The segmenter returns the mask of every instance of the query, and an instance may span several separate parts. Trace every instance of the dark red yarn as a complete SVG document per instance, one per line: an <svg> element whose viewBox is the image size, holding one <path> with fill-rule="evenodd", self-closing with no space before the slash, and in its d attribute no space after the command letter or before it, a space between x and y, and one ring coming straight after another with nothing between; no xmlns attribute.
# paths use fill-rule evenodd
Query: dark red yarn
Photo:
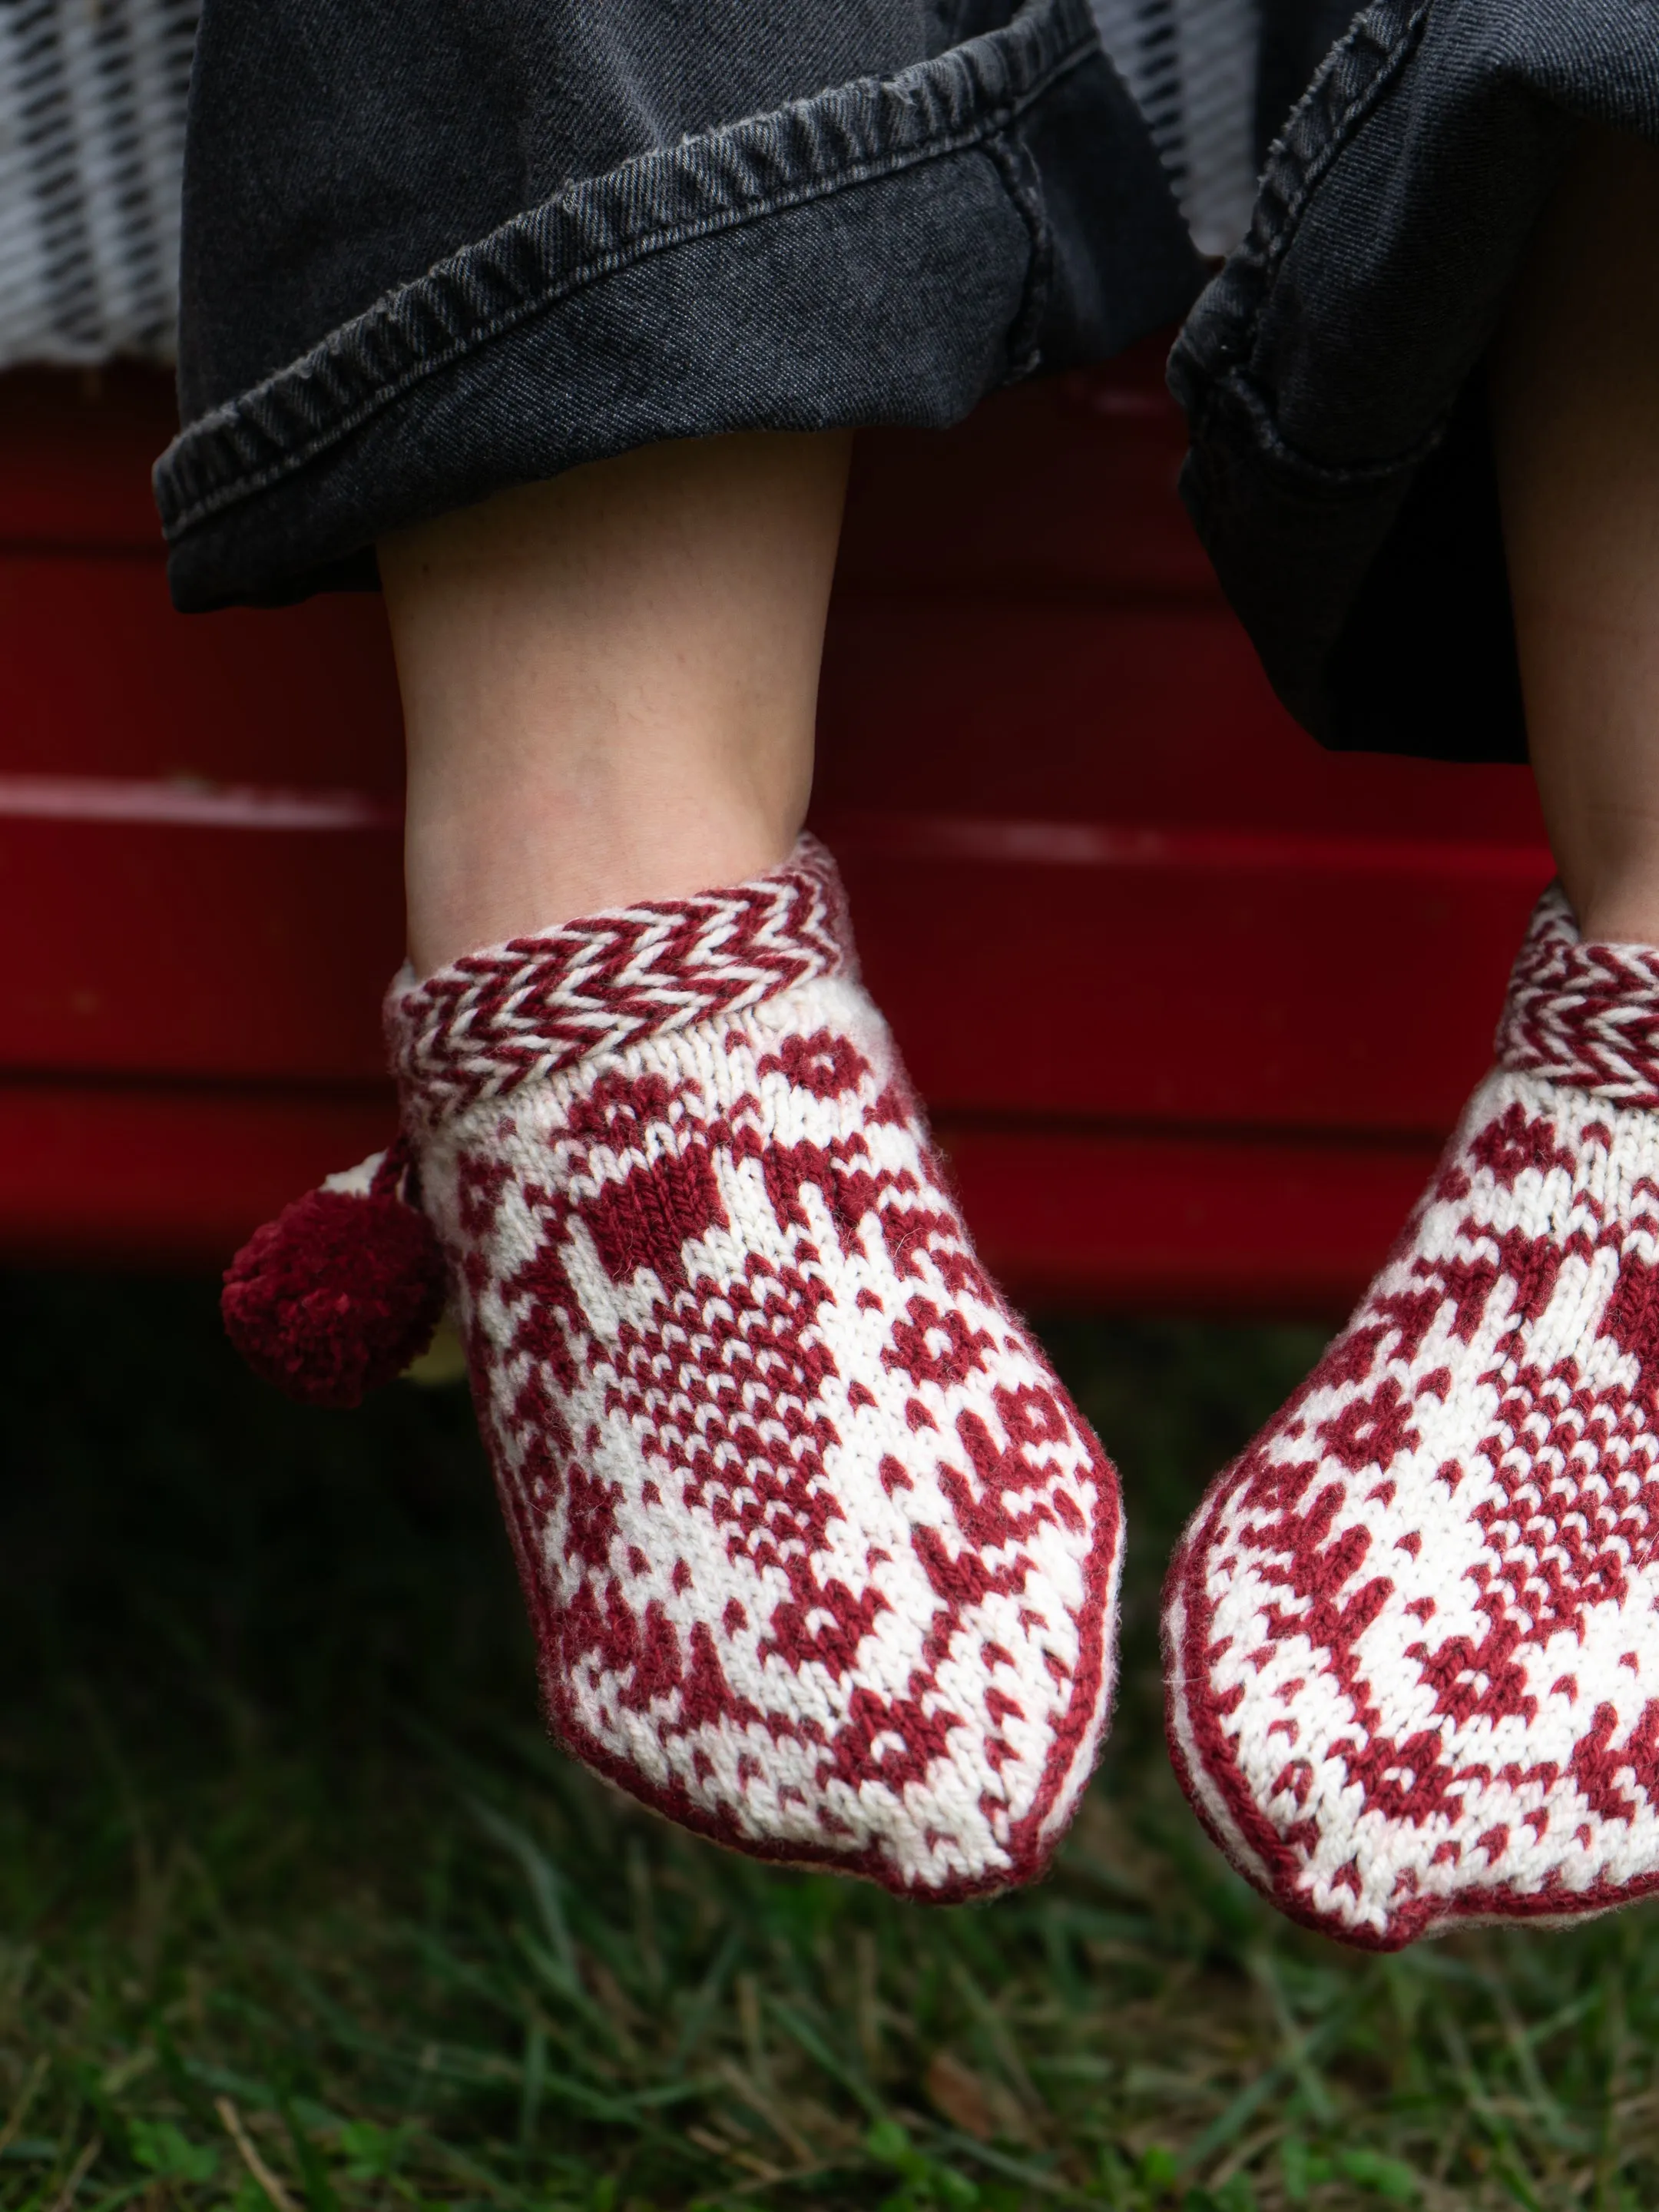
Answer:
<svg viewBox="0 0 1659 2212"><path fill-rule="evenodd" d="M321 1188L307 1194L254 1233L227 1269L221 1311L232 1343L255 1373L301 1402L338 1409L355 1407L368 1392L392 1380L428 1346L444 1307L446 1290L441 1250L425 1215L386 1189L362 1194Z"/></svg>

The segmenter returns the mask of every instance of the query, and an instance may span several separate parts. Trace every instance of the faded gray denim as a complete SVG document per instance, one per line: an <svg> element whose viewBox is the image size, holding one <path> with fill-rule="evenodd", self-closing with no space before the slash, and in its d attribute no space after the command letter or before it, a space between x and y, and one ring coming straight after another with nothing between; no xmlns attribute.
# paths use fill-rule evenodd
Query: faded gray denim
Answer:
<svg viewBox="0 0 1659 2212"><path fill-rule="evenodd" d="M1525 735L1481 367L1528 240L1577 130L1589 119L1659 140L1659 8L1655 0L1377 0L1360 15L1295 112L1269 159L1249 235L1199 301L1173 354L1170 380L1194 433L1182 489L1224 586L1291 712L1328 744L1465 759L1524 759Z"/></svg>
<svg viewBox="0 0 1659 2212"><path fill-rule="evenodd" d="M206 0L192 85L185 192L179 363L182 431L155 471L176 604L190 611L374 581L374 541L387 530L647 441L735 429L949 423L1011 379L1102 357L1185 311L1201 276L1140 115L1101 50L1087 0Z"/></svg>

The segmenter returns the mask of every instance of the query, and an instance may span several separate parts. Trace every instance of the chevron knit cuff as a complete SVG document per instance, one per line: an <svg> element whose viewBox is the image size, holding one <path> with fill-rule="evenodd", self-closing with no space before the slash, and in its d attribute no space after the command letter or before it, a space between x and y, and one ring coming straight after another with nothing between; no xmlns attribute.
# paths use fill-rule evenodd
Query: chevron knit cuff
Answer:
<svg viewBox="0 0 1659 2212"><path fill-rule="evenodd" d="M844 896L832 858L817 841L803 836L786 864L742 887L608 912L460 959L421 984L407 968L393 983L386 1019L394 1067L404 1092L428 1113L504 1097L521 1085L555 1076L579 1063L722 1016L738 1016L816 978L857 977Z"/></svg>
<svg viewBox="0 0 1659 2212"><path fill-rule="evenodd" d="M1556 884L1540 898L1513 970L1497 1039L1498 1064L1622 1104L1647 1109L1659 1108L1659 950L1639 945L1583 943L1565 891Z"/></svg>

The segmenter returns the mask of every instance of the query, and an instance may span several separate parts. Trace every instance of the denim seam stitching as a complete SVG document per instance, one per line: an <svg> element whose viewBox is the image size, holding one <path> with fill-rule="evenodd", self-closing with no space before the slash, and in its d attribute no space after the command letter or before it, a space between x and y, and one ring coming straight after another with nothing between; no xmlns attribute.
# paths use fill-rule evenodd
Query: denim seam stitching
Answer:
<svg viewBox="0 0 1659 2212"><path fill-rule="evenodd" d="M1216 382L1215 394L1227 393L1251 419L1257 450L1282 471L1334 489L1380 484L1398 475L1416 471L1443 441L1452 416L1449 409L1412 445L1381 460L1350 463L1322 463L1305 454L1282 435L1261 386L1243 368L1227 370Z"/></svg>
<svg viewBox="0 0 1659 2212"><path fill-rule="evenodd" d="M1028 0L1033 42L1066 38L1059 52L1042 58L1026 83L961 127L922 139L917 144L855 161L829 176L687 222L675 223L587 259L509 309L474 325L439 351L420 356L305 440L259 466L228 473L217 486L167 513L170 483L181 475L219 475L212 447L228 445L243 430L275 443L278 434L252 418L252 405L337 360L346 335L380 326L469 261L489 252L498 258L549 210L606 185L614 197L620 179L681 154L684 146L655 149L526 211L388 295L288 367L185 429L155 465L155 487L169 542L308 465L421 382L494 342L588 286L684 244L724 233L994 142L1060 79L1101 51L1091 15L1072 0ZM948 55L931 59L893 79L872 82L883 92L905 98L906 80L937 71ZM1006 45L1020 18L968 46ZM726 126L700 142L713 148L732 141L741 125ZM1042 21L1039 9L1061 26L1068 14L1083 19L1069 34ZM822 94L775 114L809 111L825 99Z"/></svg>
<svg viewBox="0 0 1659 2212"><path fill-rule="evenodd" d="M1294 126L1308 114L1328 76L1334 73L1340 58L1356 46L1358 33L1382 9L1366 10L1334 51L1271 149L1259 194L1257 222L1267 189L1294 165L1300 170L1296 189L1285 194L1281 217L1264 242L1262 291L1253 320L1259 323L1261 310L1275 289L1282 265L1312 200L1338 157L1396 82L1418 45L1435 0L1419 0L1392 42L1379 53L1370 75L1332 121L1326 142L1303 165L1287 143Z"/></svg>
<svg viewBox="0 0 1659 2212"><path fill-rule="evenodd" d="M1030 258L1020 307L1009 331L1009 380L1013 382L1036 374L1042 359L1038 338L1052 282L1053 242L1039 167L1023 141L1006 128L987 143L985 152L996 166L1009 198L1024 222L1030 239Z"/></svg>
<svg viewBox="0 0 1659 2212"><path fill-rule="evenodd" d="M1177 342L1177 374L1194 371L1207 386L1192 416L1194 436L1201 435L1221 395L1226 393L1252 418L1258 447L1281 467L1330 485L1378 480L1419 465L1444 435L1444 419L1404 452L1377 462L1338 465L1319 463L1291 444L1278 428L1267 388L1249 368L1288 254L1314 198L1345 148L1395 85L1417 47L1436 0L1418 0L1391 39L1380 41L1371 65L1340 111L1325 118L1322 143L1310 155L1295 146L1299 128L1316 122L1329 82L1401 0L1383 0L1362 14L1329 55L1272 146L1262 175L1250 232L1233 266L1249 295L1229 305L1224 323L1200 349L1188 331ZM1271 196L1279 202L1271 217L1267 211Z"/></svg>

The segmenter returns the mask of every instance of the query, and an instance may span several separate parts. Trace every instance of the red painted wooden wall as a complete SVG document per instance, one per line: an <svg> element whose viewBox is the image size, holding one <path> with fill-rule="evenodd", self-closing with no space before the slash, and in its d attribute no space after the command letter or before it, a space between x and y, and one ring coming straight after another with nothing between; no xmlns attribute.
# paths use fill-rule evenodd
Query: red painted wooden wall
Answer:
<svg viewBox="0 0 1659 2212"><path fill-rule="evenodd" d="M1279 709L1215 587L1173 491L1182 436L1152 348L1105 371L1012 392L949 434L871 433L858 456L825 672L815 823L843 863L867 972L932 1107L988 1261L1024 1296L1269 1311L1339 1308L1383 1253L1486 1054L1508 961L1550 864L1527 773L1324 755ZM385 1141L393 1109L380 1073L378 999L400 954L398 713L380 602L368 596L185 620L169 611L146 471L169 431L169 393L159 380L23 375L0 380L0 939L9 950L0 1044L0 1255L220 1262L249 1228L313 1181Z"/></svg>

